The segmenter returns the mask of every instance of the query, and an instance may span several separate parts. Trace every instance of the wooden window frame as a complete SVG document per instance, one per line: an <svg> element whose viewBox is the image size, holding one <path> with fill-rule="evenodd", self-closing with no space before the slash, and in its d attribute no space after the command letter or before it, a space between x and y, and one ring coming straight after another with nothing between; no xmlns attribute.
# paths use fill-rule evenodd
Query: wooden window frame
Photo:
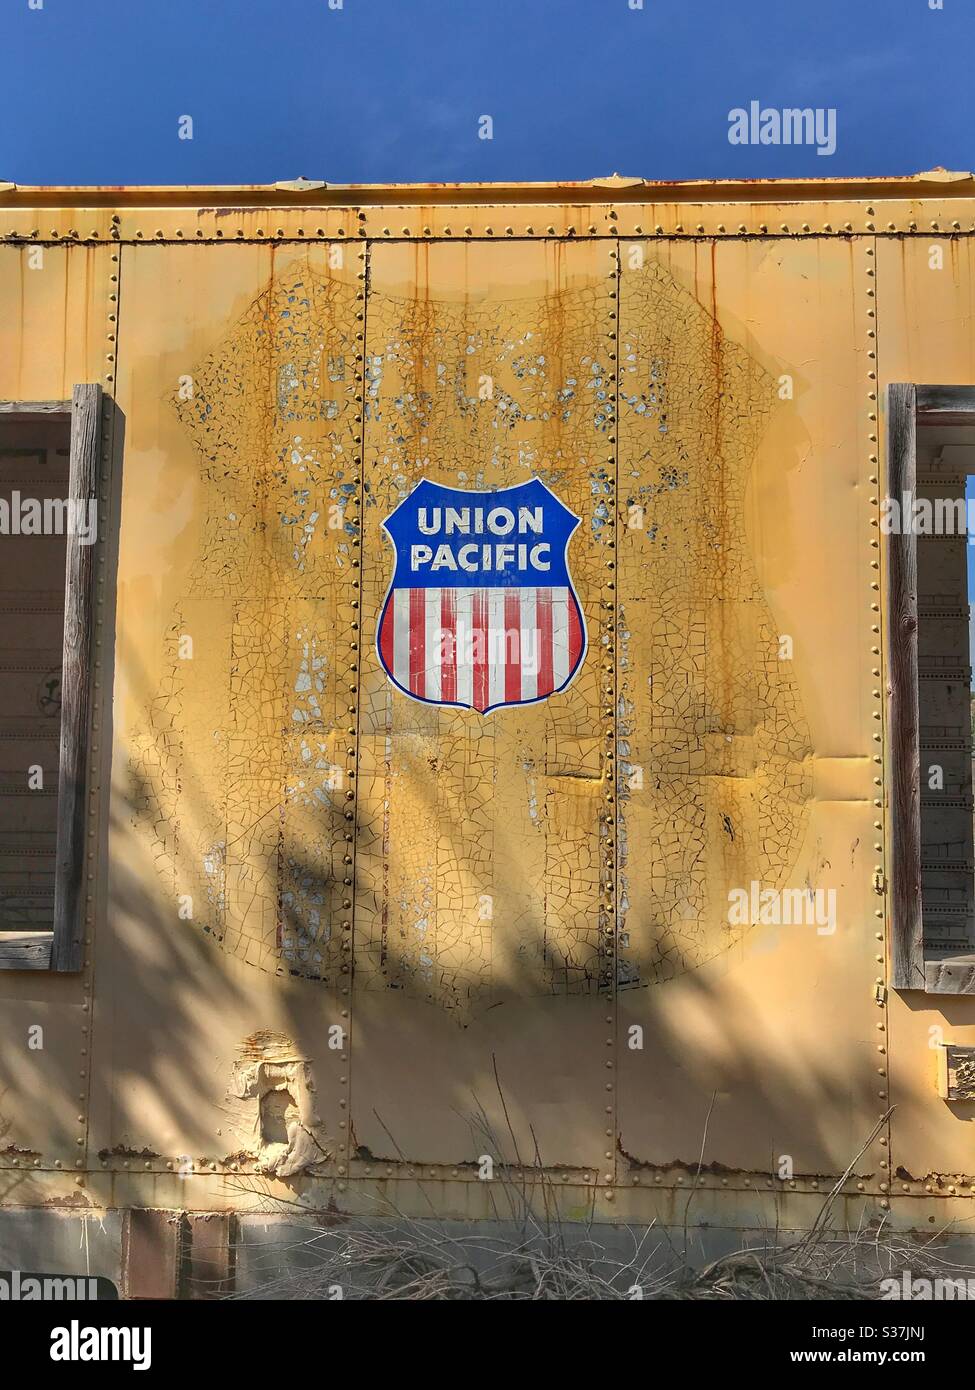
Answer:
<svg viewBox="0 0 975 1390"><path fill-rule="evenodd" d="M920 739L918 673L918 577L916 536L905 526L889 536L886 554L888 760L887 764L890 828L890 871L889 894L892 986L899 990L920 990L930 994L975 994L975 953L958 954L933 960L924 959L921 887ZM897 382L886 387L887 460L887 496L899 499L905 493L915 496L917 475L917 430L932 425L975 425L975 387L918 385Z"/></svg>
<svg viewBox="0 0 975 1390"><path fill-rule="evenodd" d="M95 553L100 535L96 532L96 543L82 545L76 531L67 531L61 715L53 931L0 934L0 969L76 972L82 968L84 954L85 906L83 887L86 853L88 764L91 711L91 671L94 606ZM34 402L0 401L0 418L48 419L53 415L70 418L69 499L80 504L97 499L98 462L102 414L102 388L95 383L75 385L71 400Z"/></svg>

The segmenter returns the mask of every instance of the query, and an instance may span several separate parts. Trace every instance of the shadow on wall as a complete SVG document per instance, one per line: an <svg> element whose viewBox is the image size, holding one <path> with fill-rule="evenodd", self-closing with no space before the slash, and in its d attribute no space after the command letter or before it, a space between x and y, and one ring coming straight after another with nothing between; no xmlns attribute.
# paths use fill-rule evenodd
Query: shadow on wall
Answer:
<svg viewBox="0 0 975 1390"><path fill-rule="evenodd" d="M476 1017L407 995L403 965L390 970L340 926L340 904L376 887L344 871L347 824L340 796L301 805L301 834L284 835L293 777L256 737L235 751L244 800L228 808L226 781L203 754L216 701L238 698L237 687L200 686L198 726L187 735L176 722L170 677L162 692L126 653L128 683L151 714L156 764L135 758L120 767L101 861L111 834L110 901L98 928L90 1099L91 1160L194 1168L239 1164L291 1185L360 1151L375 1161L475 1163L489 1142L502 1162L598 1169L608 1149L624 1165L660 1172L720 1167L710 1158L747 1146L757 1171L775 1176L778 1157L792 1155L796 1178L838 1174L864 1141L879 1107L866 1091L874 1074L873 1037L859 1040L862 1080L849 1074L850 1040L796 1053L784 1038L787 997L750 1000L721 960L652 987L619 989L618 1133L605 1135L606 993L614 960L596 915L578 926L578 950L552 938L542 901L511 934L493 933L490 976L480 995ZM259 596L245 645L227 648L229 675L263 672L246 698L272 702L260 728L280 744L292 735L280 677L288 661L267 655L290 636L291 612L273 596L262 623ZM283 348L263 327L266 311L259 302L242 322L260 330L247 347L255 376L291 400L299 377L280 379L278 353L295 358L294 319ZM268 411L232 377L244 424L258 412L252 450L270 449L261 478L260 505L274 521L271 487L283 456L267 425ZM446 821L434 763L409 787L417 820L434 821L457 843L472 835L459 810ZM313 655L300 657L308 691L320 693L328 737L341 739L340 701ZM575 811L595 824L602 784L580 760L565 779L576 787ZM67 1117L76 1107L75 1055L58 1053L51 1110ZM347 381L335 387L341 425L318 421L327 445L352 443ZM380 806L360 821L384 867L389 855ZM920 1125L929 1100L918 1092L898 1100L897 1124ZM317 354L340 384L339 363L355 346L340 334ZM447 955L434 963L431 998L450 998ZM9 1059L18 1093L33 1094L29 1059ZM645 1031L640 1054L626 1054L625 1025L631 1014ZM75 982L52 981L40 987L78 1008ZM300 590L300 602L321 602L334 627L333 592ZM239 561L226 534L214 552L217 568ZM233 568L217 598L233 615L236 596ZM350 555L352 538L343 530L333 546L336 567ZM102 729L101 778L108 784L110 730ZM380 751L393 730L379 718L371 732ZM320 948L320 959L294 962L294 945ZM67 1124L57 1152L70 1152L75 1140ZM203 383L225 370L218 359L202 373ZM856 1170L879 1182L870 1156ZM275 532L275 565L289 560ZM228 1200L244 1178L227 1175ZM220 459L207 458L208 477L220 469ZM205 590L196 616L206 624Z"/></svg>
<svg viewBox="0 0 975 1390"><path fill-rule="evenodd" d="M351 1115L340 1103L349 1093L337 1082L346 1054L329 1050L330 1028L349 1025L342 972L326 982L281 973L275 978L233 959L160 900L131 830L132 801L118 817L116 845L130 845L113 864L114 920L100 964L92 1115L109 1117L115 1158L187 1160L197 1167L235 1162L301 1190L302 1177L335 1172L345 1134L338 1122L349 1115L354 1154L357 1123L382 1139L358 1155L377 1164L476 1162L487 1151L502 1163L559 1168L566 1155L546 1145L546 1127L533 1112L525 1074L552 1049L569 1050L580 1026L597 1049L591 1073L599 1077L606 1049L586 1021L603 1002L568 996L538 1000L534 971L514 957L505 960L485 1013L462 1029L437 1006L390 991L373 1000L368 1026L358 1029L353 995ZM665 1174L731 1171L720 1162L748 1133L765 1157L753 1169L777 1179L782 1154L791 1155L795 1179L825 1179L840 1173L866 1140L879 1107L831 1054L827 1039L814 1057L774 1046L781 1029L782 999L767 1002L768 1047L756 1051L756 1019L738 996L734 973L703 969L664 985L620 991L622 1037L633 1001L645 1036L638 1064L619 1069L621 1127L613 1142L625 1171ZM543 1105L564 1109L568 1124L602 1132L594 1088L553 1064ZM508 1018L516 1028L535 1010L542 1018L537 1036L527 1034L521 1069L499 1060L491 1039L505 1040ZM919 1091L897 1097L896 1125L922 1126L931 1099ZM374 1073L397 1055L402 1065L357 1102L355 1076ZM854 1175L880 1183L876 1147L857 1163ZM652 1140L652 1153L628 1139L627 1116ZM439 1051L439 1069L432 1080L419 1060ZM143 1151L145 1133L170 1138L154 1152ZM374 1024L386 1011L395 1046ZM416 1148L417 1110L429 1148ZM865 1058L863 1086L870 1086L871 1062ZM711 1028L697 1030L694 1019L710 1019ZM228 1177L228 1196L244 1180Z"/></svg>
<svg viewBox="0 0 975 1390"><path fill-rule="evenodd" d="M334 1054L329 1052L329 1028L342 1019L339 977L327 985L283 973L275 979L223 954L215 941L178 918L175 897L164 903L132 829L135 799L118 803L113 828L112 909L96 958L94 1062L90 1081L91 1131L111 1165L174 1162L187 1170L237 1162L249 1172L225 1177L228 1204L245 1191L299 1194L306 1177L333 1172L343 1134ZM833 1176L868 1137L856 1129L853 1081L831 1062L828 1045L815 1056L791 1057L781 1048L755 1055L753 1026L734 996L734 983L705 969L651 989L620 991L624 1019L630 998L640 997L644 1066L621 1077L623 1126L613 1145L633 1171L662 1172L669 1183L677 1172L726 1172L713 1157L728 1152L745 1125L757 1126L773 1179L781 1153L793 1155L796 1178ZM464 1149L460 1160L473 1163L487 1151L506 1164L559 1166L564 1156L545 1147L517 1070L496 1067L478 1034L478 1021L461 1031L434 1006L392 993L386 994L394 1013L402 1072L387 1078L388 1093L363 1097L389 1144L362 1156L379 1163L441 1161L437 1135ZM513 958L497 980L488 1015L497 1034L527 1001L556 1017L555 1043L569 1038L590 1001L569 997L539 1002L532 973ZM454 1049L443 1061L444 1086L434 1095L417 1077L412 1061L425 1033ZM53 1115L73 1106L76 1058L60 1053L44 1105ZM430 1125L431 1148L426 1154L411 1148L392 1113L400 1102L419 1105ZM676 1016L667 995L680 985L683 1017L708 1016L721 1031L721 1055ZM917 1092L897 1097L896 1125L923 1126L931 1099ZM659 1141L656 1153L631 1152L624 1120L632 1112ZM589 1100L556 1072L557 1104L588 1121ZM34 1090L28 1056L7 1051L6 1066L17 1091ZM353 1060L365 1071L375 1032L353 1033ZM3 1201L16 1204L23 1174L3 1172ZM802 1160L807 1153L842 1153L839 1162L825 1168ZM781 1000L769 1002L768 1030L781 1027ZM63 1003L75 980L51 980ZM881 1180L866 1158L856 1166L857 1175ZM391 1051L383 1039L378 1049L385 1060Z"/></svg>

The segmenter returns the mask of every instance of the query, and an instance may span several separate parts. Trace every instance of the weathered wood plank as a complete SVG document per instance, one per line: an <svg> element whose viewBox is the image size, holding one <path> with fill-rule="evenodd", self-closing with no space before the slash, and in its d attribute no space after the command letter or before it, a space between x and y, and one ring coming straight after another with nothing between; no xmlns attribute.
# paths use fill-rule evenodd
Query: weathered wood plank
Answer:
<svg viewBox="0 0 975 1390"><path fill-rule="evenodd" d="M0 415L33 416L46 416L52 414L68 415L72 408L72 402L67 400L57 401L18 401L0 400Z"/></svg>
<svg viewBox="0 0 975 1390"><path fill-rule="evenodd" d="M55 971L77 971L82 967L84 950L84 899L83 884L86 820L86 793L90 716L90 681L96 544L82 545L76 532L68 535L67 546L56 876L55 885L54 939L51 966ZM73 388L69 494L73 500L86 503L97 496L97 471L103 395L99 386L84 384Z"/></svg>
<svg viewBox="0 0 975 1390"><path fill-rule="evenodd" d="M888 666L888 709L891 852L890 894L891 920L892 985L899 989L925 989L922 935L920 788L917 634L918 625L916 537L905 527L890 536L887 558ZM906 492L914 494L916 477L916 390L912 384L893 384L887 387L887 494L898 499Z"/></svg>
<svg viewBox="0 0 975 1390"><path fill-rule="evenodd" d="M965 954L925 961L925 992L933 994L975 994L975 955Z"/></svg>
<svg viewBox="0 0 975 1390"><path fill-rule="evenodd" d="M47 970L50 966L53 940L51 932L7 932L0 934L0 969L39 970Z"/></svg>
<svg viewBox="0 0 975 1390"><path fill-rule="evenodd" d="M922 386L916 388L916 399L917 421L919 425L975 424L975 386Z"/></svg>

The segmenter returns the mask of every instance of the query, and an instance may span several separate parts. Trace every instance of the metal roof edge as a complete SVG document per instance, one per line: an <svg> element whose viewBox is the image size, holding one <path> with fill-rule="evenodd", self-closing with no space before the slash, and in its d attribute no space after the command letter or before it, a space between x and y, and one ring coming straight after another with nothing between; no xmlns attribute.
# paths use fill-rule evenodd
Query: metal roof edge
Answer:
<svg viewBox="0 0 975 1390"><path fill-rule="evenodd" d="M0 207L157 207L219 208L435 205L646 203L771 203L912 198L930 191L940 197L975 197L975 174L937 168L913 174L872 178L836 178L656 181L615 175L574 182L379 184L335 184L307 179L283 180L275 184L158 186L150 185L21 185L0 181Z"/></svg>

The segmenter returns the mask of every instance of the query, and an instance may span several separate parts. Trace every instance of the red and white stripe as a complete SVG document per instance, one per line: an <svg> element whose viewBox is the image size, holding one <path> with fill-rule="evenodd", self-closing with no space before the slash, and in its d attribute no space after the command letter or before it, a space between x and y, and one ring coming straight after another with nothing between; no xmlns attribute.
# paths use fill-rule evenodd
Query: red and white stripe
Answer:
<svg viewBox="0 0 975 1390"><path fill-rule="evenodd" d="M395 589L386 606L379 635L379 648L384 666L401 688L426 701L485 709L543 698L564 686L580 660L584 641L578 606L569 588L493 588Z"/></svg>

